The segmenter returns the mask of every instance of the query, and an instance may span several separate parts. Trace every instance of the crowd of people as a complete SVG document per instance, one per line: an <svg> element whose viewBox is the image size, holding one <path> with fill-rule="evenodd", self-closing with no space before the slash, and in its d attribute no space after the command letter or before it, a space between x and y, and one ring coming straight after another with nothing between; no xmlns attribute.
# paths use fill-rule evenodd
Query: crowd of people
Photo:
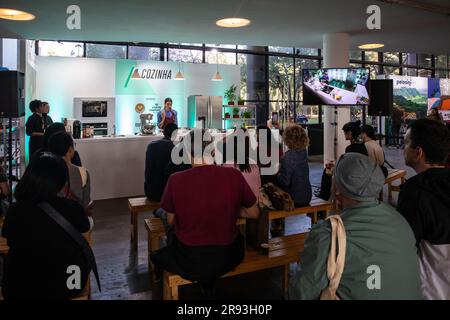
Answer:
<svg viewBox="0 0 450 320"><path fill-rule="evenodd" d="M339 276L337 295L340 299L450 299L450 260L450 169L445 168L450 148L450 131L439 121L424 119L415 121L409 128L405 137L404 162L418 173L402 186L396 208L379 201L387 172L384 153L371 126L353 122L344 125L343 131L350 144L336 163L327 164L322 181L320 197L333 202L345 228L346 238L345 266ZM163 219L168 236L167 245L151 255L157 278L165 270L199 283L206 297L213 296L215 282L242 262L245 254L245 241L236 224L238 218L259 219L262 185L272 183L288 194L297 207L308 205L312 198L308 157L309 138L304 128L296 124L288 125L281 135L286 150L266 126L259 126L256 131L256 145L251 145L249 131L240 129L230 136L220 138L222 161L218 163L214 137L205 129L194 129L182 139L189 147L182 150L190 161L179 164L172 160L178 126L174 120L163 124L164 138L150 143L145 153L145 195L151 200L160 203L160 208L153 213ZM81 290L68 290L66 268L70 265L80 265L83 285L93 267L80 247L51 218L41 206L47 203L63 216L80 233L89 232L93 226L89 171L82 167L71 136L60 123L49 123L46 106L37 100L29 104L33 114L27 122L27 132L32 138L30 163L14 192L16 202L9 208L2 230L10 248L4 267L2 288L3 296L8 299L36 298L65 299L76 296ZM289 298L294 299L318 299L330 285L327 267L333 231L331 220L325 220L311 228L295 274L290 283ZM276 172L271 175L261 175L262 169L272 165L261 160L273 156L275 150ZM370 270L380 270L379 278L369 285ZM203 137L198 145L196 136ZM37 267L29 273L30 266Z"/></svg>

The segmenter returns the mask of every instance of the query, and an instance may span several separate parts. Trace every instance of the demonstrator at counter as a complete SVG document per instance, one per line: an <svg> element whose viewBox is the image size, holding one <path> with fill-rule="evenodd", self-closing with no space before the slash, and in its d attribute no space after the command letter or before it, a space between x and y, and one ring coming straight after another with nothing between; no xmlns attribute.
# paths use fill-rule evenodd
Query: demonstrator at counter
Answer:
<svg viewBox="0 0 450 320"><path fill-rule="evenodd" d="M171 98L166 98L164 102L164 109L159 112L157 116L158 126L160 129L164 129L166 125L170 123L174 123L178 126L177 111L173 109L172 110L172 106L173 102Z"/></svg>

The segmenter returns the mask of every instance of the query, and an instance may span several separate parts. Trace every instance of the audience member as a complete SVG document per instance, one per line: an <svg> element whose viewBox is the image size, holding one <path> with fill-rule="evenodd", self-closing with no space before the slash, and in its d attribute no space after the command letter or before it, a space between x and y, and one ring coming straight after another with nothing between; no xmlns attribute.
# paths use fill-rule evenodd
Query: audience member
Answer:
<svg viewBox="0 0 450 320"><path fill-rule="evenodd" d="M337 280L337 296L344 300L401 299L421 299L420 287L419 264L414 244L414 236L407 222L395 209L388 205L377 201L378 195L384 184L384 176L379 166L366 156L355 153L347 153L342 156L335 167L334 181L335 189L335 197L341 210L340 216L342 220L346 235L345 263L341 278ZM332 267L328 261L331 245L331 238L332 226L328 219L323 223L314 226L311 231L307 240L295 275L291 282L289 291L291 299L318 299L324 291L332 284L329 280L327 273L327 264Z"/></svg>
<svg viewBox="0 0 450 320"><path fill-rule="evenodd" d="M406 165L413 168L417 175L407 180L400 190L397 209L406 219L414 232L420 261L423 294L426 299L437 299L450 300L450 279L449 275L450 263L450 169L444 167L450 150L450 136L449 131L442 123L432 120L421 119L414 122L409 128L405 137L405 146L404 153Z"/></svg>
<svg viewBox="0 0 450 320"><path fill-rule="evenodd" d="M355 152L358 153L368 156L368 152L364 144L359 141L359 137L362 131L360 125L361 127L361 123L359 120L355 122L350 122L345 124L342 129L343 130L345 135L345 139L351 142L351 144L345 149L345 153Z"/></svg>

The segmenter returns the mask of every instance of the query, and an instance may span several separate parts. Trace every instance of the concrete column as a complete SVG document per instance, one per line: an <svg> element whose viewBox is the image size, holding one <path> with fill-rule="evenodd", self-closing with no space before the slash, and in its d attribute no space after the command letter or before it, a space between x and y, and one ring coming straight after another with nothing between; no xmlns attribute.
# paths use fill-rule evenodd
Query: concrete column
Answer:
<svg viewBox="0 0 450 320"><path fill-rule="evenodd" d="M346 106L339 106L337 109L337 114L335 114L335 108L332 106L323 106L324 110L324 116L323 120L324 124L324 162L336 161L344 152L349 143L345 141L345 137L341 129L344 124L350 121L350 107ZM349 67L350 36L345 33L335 33L333 34L327 34L323 36L323 68L345 68ZM337 126L333 125L337 122ZM335 144L335 138L336 140L336 147Z"/></svg>

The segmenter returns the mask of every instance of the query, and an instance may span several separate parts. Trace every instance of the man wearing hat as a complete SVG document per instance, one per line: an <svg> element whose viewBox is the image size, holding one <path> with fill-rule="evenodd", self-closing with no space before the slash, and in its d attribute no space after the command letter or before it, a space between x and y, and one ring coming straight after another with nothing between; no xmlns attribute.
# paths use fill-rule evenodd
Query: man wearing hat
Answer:
<svg viewBox="0 0 450 320"><path fill-rule="evenodd" d="M419 264L414 243L414 235L406 220L391 206L379 202L377 198L384 185L384 174L378 165L366 156L358 153L347 153L340 158L335 168L334 183L334 196L341 211L340 215L345 229L346 240L345 261L341 279L337 288L337 296L342 300L365 299L421 299ZM291 299L315 299L319 298L323 290L329 287L329 280L327 274L327 263L331 245L331 224L328 220L313 227L307 240L295 275L291 282L289 293Z"/></svg>

